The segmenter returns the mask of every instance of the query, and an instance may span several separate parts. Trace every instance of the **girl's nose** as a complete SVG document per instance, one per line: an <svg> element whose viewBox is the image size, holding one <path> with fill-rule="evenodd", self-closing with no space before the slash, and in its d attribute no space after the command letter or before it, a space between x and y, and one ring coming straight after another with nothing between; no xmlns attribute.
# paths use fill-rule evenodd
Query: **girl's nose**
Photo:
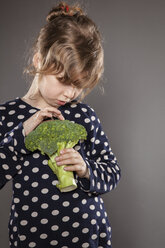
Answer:
<svg viewBox="0 0 165 248"><path fill-rule="evenodd" d="M71 86L66 86L64 93L64 96L69 99L70 99L70 100L74 98L75 92L75 87Z"/></svg>

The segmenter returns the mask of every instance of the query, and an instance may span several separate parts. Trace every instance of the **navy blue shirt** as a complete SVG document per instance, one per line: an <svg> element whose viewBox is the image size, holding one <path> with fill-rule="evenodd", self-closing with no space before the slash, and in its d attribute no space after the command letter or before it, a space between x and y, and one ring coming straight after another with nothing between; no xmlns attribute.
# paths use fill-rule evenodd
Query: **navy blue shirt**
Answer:
<svg viewBox="0 0 165 248"><path fill-rule="evenodd" d="M11 213L8 225L9 229L9 239L11 248L26 248L30 247L41 248L49 248L53 247L64 248L84 247L95 248L111 248L111 227L101 195L109 192L116 187L121 175L119 166L116 158L110 147L108 139L103 130L100 121L95 112L88 104L71 102L59 107L64 118L83 125L87 131L87 140L79 142L74 148L80 153L87 165L90 177L89 179L81 178L74 171L74 175L78 186L75 190L68 192L60 192L56 185L58 181L56 176L48 165L49 156L41 154L39 150L32 152L26 149L24 142L25 132L22 123L32 116L38 109L23 101L21 98L17 97L16 99L8 101L0 105L0 188L3 188L8 181L12 179L13 193L11 208Z"/></svg>

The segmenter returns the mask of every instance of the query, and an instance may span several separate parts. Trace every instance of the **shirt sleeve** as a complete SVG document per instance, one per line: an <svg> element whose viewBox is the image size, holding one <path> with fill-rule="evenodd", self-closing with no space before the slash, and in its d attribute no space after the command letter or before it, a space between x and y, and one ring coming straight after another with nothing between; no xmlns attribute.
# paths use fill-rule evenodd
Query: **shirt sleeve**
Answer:
<svg viewBox="0 0 165 248"><path fill-rule="evenodd" d="M81 178L77 176L79 186L83 191L91 193L95 195L104 194L111 191L112 189L116 188L121 176L121 170L119 166L116 158L111 148L107 137L103 130L99 119L93 109L91 109L90 113L87 119L90 120L90 129L88 132L88 137L86 142L83 142L83 145L81 149L81 153L86 164L88 168L89 174L89 179L85 178Z"/></svg>
<svg viewBox="0 0 165 248"><path fill-rule="evenodd" d="M26 149L24 142L25 134L23 126L23 123L21 122L10 131L6 133L3 126L3 122L1 116L0 125L0 189L3 188L5 184L17 174L21 168L22 161L24 156L30 152Z"/></svg>

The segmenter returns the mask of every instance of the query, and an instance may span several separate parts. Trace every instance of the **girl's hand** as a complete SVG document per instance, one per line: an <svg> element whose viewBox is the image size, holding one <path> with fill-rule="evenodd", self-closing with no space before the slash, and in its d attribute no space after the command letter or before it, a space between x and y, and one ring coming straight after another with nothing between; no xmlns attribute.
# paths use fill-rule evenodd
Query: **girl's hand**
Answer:
<svg viewBox="0 0 165 248"><path fill-rule="evenodd" d="M64 118L60 111L57 108L53 107L46 107L44 108L39 111L38 111L28 119L24 122L23 121L24 132L25 130L25 135L27 135L32 131L45 119L49 117L52 118L54 116L61 120L64 120Z"/></svg>
<svg viewBox="0 0 165 248"><path fill-rule="evenodd" d="M71 165L72 166L68 166L64 167L64 170L69 171L76 171L77 175L82 178L84 177L89 179L89 176L86 163L85 162L79 152L75 150L72 148L66 148L61 151L61 155L55 158L55 159L57 166L67 165Z"/></svg>

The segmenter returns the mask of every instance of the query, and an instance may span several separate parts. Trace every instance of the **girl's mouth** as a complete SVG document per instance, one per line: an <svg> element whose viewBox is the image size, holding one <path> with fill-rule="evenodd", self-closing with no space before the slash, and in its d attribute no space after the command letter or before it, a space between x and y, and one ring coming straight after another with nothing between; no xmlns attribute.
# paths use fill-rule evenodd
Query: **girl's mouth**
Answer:
<svg viewBox="0 0 165 248"><path fill-rule="evenodd" d="M57 103L60 105L65 105L66 103L66 102L58 100L57 99Z"/></svg>

